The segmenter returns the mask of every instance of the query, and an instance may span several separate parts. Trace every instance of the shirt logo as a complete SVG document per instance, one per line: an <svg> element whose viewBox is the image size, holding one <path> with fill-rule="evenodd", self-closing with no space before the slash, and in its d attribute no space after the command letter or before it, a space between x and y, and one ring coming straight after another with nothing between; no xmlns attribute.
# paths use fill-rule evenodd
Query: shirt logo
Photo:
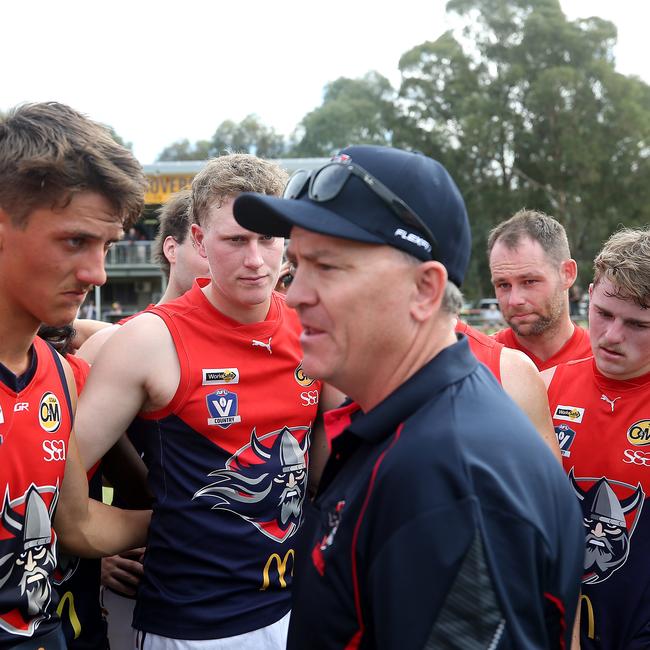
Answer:
<svg viewBox="0 0 650 650"><path fill-rule="evenodd" d="M27 402L23 402L19 403L14 404L14 412L28 411L29 409L29 403Z"/></svg>
<svg viewBox="0 0 650 650"><path fill-rule="evenodd" d="M612 400L605 395L606 394L601 394L601 399L602 401L606 401L611 406L611 410L612 414L614 412L614 408L615 402L621 398L620 396L615 398Z"/></svg>
<svg viewBox="0 0 650 650"><path fill-rule="evenodd" d="M561 455L566 457L570 457L571 453L569 450L572 444L576 434L568 425L562 424L555 427L555 430Z"/></svg>
<svg viewBox="0 0 650 650"><path fill-rule="evenodd" d="M308 387L312 385L315 381L315 379L311 378L304 373L302 366L302 361L296 369L294 373L294 377L298 384L304 387Z"/></svg>
<svg viewBox="0 0 650 650"><path fill-rule="evenodd" d="M636 422L630 426L627 432L627 439L632 445L639 446L645 446L650 445L650 420L644 419Z"/></svg>
<svg viewBox="0 0 650 650"><path fill-rule="evenodd" d="M270 355L271 353L272 355L271 343L272 337L269 337L268 341L266 344L265 342L253 339L252 342L253 347L262 347L267 349Z"/></svg>
<svg viewBox="0 0 650 650"><path fill-rule="evenodd" d="M221 369L202 369L202 385L212 385L235 384L239 383L240 374L238 368L225 368Z"/></svg>
<svg viewBox="0 0 650 650"><path fill-rule="evenodd" d="M41 397L39 408L39 424L47 433L53 433L57 431L61 424L61 411L58 399L52 392L47 392Z"/></svg>
<svg viewBox="0 0 650 650"><path fill-rule="evenodd" d="M206 400L209 413L211 416L207 421L208 425L213 426L218 426L226 430L231 424L241 422L241 416L237 414L238 406L238 399L237 394L224 389L220 389L206 396Z"/></svg>
<svg viewBox="0 0 650 650"><path fill-rule="evenodd" d="M571 406L558 405L555 410L553 417L555 419L578 423L582 422L585 410L584 408Z"/></svg>

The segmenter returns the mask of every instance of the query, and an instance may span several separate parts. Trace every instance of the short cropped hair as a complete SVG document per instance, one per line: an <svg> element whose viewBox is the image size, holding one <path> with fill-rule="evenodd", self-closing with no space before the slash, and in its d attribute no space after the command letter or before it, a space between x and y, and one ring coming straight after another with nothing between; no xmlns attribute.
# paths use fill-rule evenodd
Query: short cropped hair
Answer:
<svg viewBox="0 0 650 650"><path fill-rule="evenodd" d="M610 236L594 260L594 286L602 279L608 279L616 288L616 296L623 299L632 301L644 309L650 308L650 229L630 229L624 228Z"/></svg>
<svg viewBox="0 0 650 650"><path fill-rule="evenodd" d="M527 237L534 241L538 242L550 260L558 264L565 260L570 259L571 255L568 241L565 229L556 219L539 211L523 209L519 211L510 218L497 225L488 235L487 248L488 258L497 241L502 242L510 250L517 248L522 239Z"/></svg>
<svg viewBox="0 0 650 650"><path fill-rule="evenodd" d="M184 189L171 195L158 212L159 220L159 228L153 244L153 258L158 264L165 275L169 278L170 270L170 264L164 253L164 243L167 237L171 236L179 244L183 244L189 233L191 222L189 213L191 197L190 189Z"/></svg>
<svg viewBox="0 0 650 650"><path fill-rule="evenodd" d="M251 154L231 153L209 160L206 165L194 178L192 184L191 219L200 226L205 220L212 206L220 206L226 199L234 197L243 192L254 192L277 196L281 194L288 179L287 173L276 164L259 158Z"/></svg>
<svg viewBox="0 0 650 650"><path fill-rule="evenodd" d="M85 191L97 192L108 200L126 229L137 220L143 209L146 180L141 166L130 151L113 139L108 129L67 106L56 102L24 104L13 109L0 121L0 207L6 211L15 225L26 226L29 214L40 207L63 208L70 202L74 193Z"/></svg>

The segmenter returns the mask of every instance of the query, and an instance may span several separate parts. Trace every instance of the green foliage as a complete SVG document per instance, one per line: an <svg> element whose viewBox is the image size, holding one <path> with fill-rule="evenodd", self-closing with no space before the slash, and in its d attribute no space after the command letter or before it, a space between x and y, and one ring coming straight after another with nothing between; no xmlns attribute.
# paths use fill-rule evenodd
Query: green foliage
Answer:
<svg viewBox="0 0 650 650"><path fill-rule="evenodd" d="M294 142L289 155L299 157L316 157L329 156L349 144L371 144L390 145L392 140L392 130L396 116L396 109L395 105L396 93L387 79L376 72L370 72L360 79L352 79L341 77L325 87L323 103L304 117L293 137Z"/></svg>
<svg viewBox="0 0 650 650"><path fill-rule="evenodd" d="M157 161L174 161L197 160L206 160L209 156L210 142L205 140L201 140L193 144L190 143L188 139L182 139L166 147L159 155Z"/></svg>
<svg viewBox="0 0 650 650"><path fill-rule="evenodd" d="M250 114L239 123L227 120L220 124L210 142L209 154L214 157L227 152L235 152L252 153L263 158L279 158L284 154L285 150L284 138L272 128L263 124L256 115Z"/></svg>
<svg viewBox="0 0 650 650"><path fill-rule="evenodd" d="M459 36L448 32L435 41L423 43L403 55L399 63L403 78L400 93L402 113L394 135L395 146L412 146L442 160L459 184L468 205L474 236L474 253L468 286L484 294L489 288L489 275L485 258L485 238L490 228L522 207L545 210L566 226L574 256L579 260L584 281L589 277L592 257L608 234L620 224L643 224L650 221L648 172L650 152L650 88L640 80L615 73L613 50L617 34L613 24L597 18L568 22L556 0L450 0L448 10L458 13L464 26Z"/></svg>

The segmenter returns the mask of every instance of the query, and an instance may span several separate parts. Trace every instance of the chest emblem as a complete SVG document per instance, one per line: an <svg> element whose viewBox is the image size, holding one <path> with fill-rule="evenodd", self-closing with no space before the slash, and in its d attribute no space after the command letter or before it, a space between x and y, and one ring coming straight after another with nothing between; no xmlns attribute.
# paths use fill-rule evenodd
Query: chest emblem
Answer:
<svg viewBox="0 0 650 650"><path fill-rule="evenodd" d="M627 439L632 445L639 446L646 446L650 445L650 420L646 419L638 421L631 425L627 431Z"/></svg>
<svg viewBox="0 0 650 650"><path fill-rule="evenodd" d="M576 423L581 423L584 415L585 409L581 407L568 406L564 405L557 405L552 418L558 420L563 420Z"/></svg>
<svg viewBox="0 0 650 650"><path fill-rule="evenodd" d="M611 411L613 414L614 410L615 402L621 398L620 396L613 399L613 400L604 394L601 394L601 400L607 402L611 407Z"/></svg>
<svg viewBox="0 0 650 650"><path fill-rule="evenodd" d="M210 416L207 421L209 426L218 426L225 429L231 426L232 424L241 422L241 417L238 413L238 398L237 394L226 389L220 389L206 396L206 400L208 411Z"/></svg>
<svg viewBox="0 0 650 650"><path fill-rule="evenodd" d="M40 425L47 433L53 433L57 431L61 424L61 411L60 404L57 397L51 392L45 392L40 401L38 416Z"/></svg>
<svg viewBox="0 0 650 650"><path fill-rule="evenodd" d="M272 337L269 337L268 342L253 339L252 342L252 346L255 347L260 347L264 348L268 350L269 354L273 354L272 353L271 343Z"/></svg>

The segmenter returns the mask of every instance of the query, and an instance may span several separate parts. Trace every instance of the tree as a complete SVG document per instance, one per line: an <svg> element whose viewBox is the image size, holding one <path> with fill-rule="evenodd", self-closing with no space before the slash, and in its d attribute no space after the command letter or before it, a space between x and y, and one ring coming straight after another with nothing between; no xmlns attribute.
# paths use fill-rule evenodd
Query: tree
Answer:
<svg viewBox="0 0 650 650"><path fill-rule="evenodd" d="M227 151L252 153L263 158L279 158L284 154L286 148L283 136L279 134L271 127L264 125L256 115L250 114L239 123L228 120L221 123L218 127L210 142L210 155L215 156L222 154Z"/></svg>
<svg viewBox="0 0 650 650"><path fill-rule="evenodd" d="M613 52L617 32L613 24L598 18L568 21L560 9L558 0L451 0L446 7L459 15L465 28L458 34L448 32L435 41L419 45L402 56L400 98L402 111L394 136L396 146L412 145L444 162L458 182L468 205L475 241L469 285L486 292L489 281L484 249L487 230L523 206L547 211L564 224L585 278L590 272L591 260L603 240L619 223L640 224L650 221L650 188L647 182L650 160L650 87L637 78L629 78L615 72Z"/></svg>
<svg viewBox="0 0 650 650"><path fill-rule="evenodd" d="M370 72L360 79L352 79L341 77L325 87L323 103L304 117L294 135L294 143L290 154L297 156L329 156L349 144L373 144L390 145L392 140L392 131L395 118L395 104L396 92L386 78L375 72Z"/></svg>
<svg viewBox="0 0 650 650"><path fill-rule="evenodd" d="M161 161L206 160L209 156L210 142L205 140L200 140L193 144L190 143L188 139L182 139L166 147L159 155L157 160Z"/></svg>

